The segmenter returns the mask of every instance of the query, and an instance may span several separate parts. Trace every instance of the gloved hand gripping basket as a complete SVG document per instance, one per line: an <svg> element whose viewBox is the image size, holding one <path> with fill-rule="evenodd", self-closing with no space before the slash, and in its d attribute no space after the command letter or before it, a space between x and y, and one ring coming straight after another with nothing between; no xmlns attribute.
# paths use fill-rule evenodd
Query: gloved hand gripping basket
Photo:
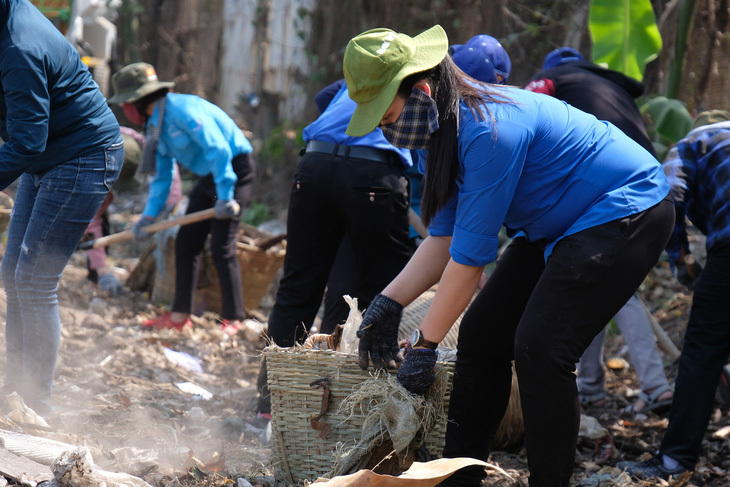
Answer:
<svg viewBox="0 0 730 487"><path fill-rule="evenodd" d="M440 457L444 444L453 369L453 363L438 362L436 368L436 382L425 397L412 395L397 383L394 372L360 370L356 353L346 353L330 349L319 349L318 341L329 341L332 348L337 348L337 336L314 335L302 346L283 348L272 345L263 350L267 365L272 414L272 446L276 478L292 484L324 477L348 474L363 468L371 468L378 464L377 473L399 474L415 459L423 460ZM391 464L382 461L394 451Z"/></svg>

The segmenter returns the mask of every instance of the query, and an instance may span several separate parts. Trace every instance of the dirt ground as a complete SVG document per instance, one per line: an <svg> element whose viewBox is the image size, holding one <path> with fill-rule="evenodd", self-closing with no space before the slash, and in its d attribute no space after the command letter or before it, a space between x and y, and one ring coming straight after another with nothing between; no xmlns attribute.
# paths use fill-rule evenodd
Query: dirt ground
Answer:
<svg viewBox="0 0 730 487"><path fill-rule="evenodd" d="M58 292L63 330L53 396L55 407L50 430L24 429L3 418L0 427L88 447L99 467L135 475L156 486L209 486L235 483L245 487L244 478L254 485L273 485L272 453L254 430L247 429L245 420L251 416L263 340L240 334L232 337L222 332L213 313L194 318L194 327L181 332L167 331L156 332L141 328L141 322L162 312L164 303L151 303L147 295L131 292L117 298L98 295L87 280L84 253L77 253L65 270ZM730 425L729 407L718 404L703 446L703 454L696 472L669 484L658 480L633 480L611 465L623 459L638 459L657 449L667 423L666 417L651 413L628 420L620 418L619 410L632 402L638 388L637 376L631 367L620 370L607 369L608 405L585 411L610 432L613 446L601 449L595 441L581 438L576 456L574 482L575 486L730 486L729 440L712 435ZM674 343L681 347L691 296L672 278L665 266L657 266L639 291ZM518 441L509 451L494 451L490 461L509 472L513 481L495 472L489 474L488 486L527 486L528 474L523 444ZM141 248L133 243L110 247L110 263L128 272L134 267ZM609 331L604 357L628 357L622 335ZM119 205L111 231L119 231L130 223L124 219L135 212L132 205ZM257 311L265 322L273 299L274 287ZM676 365L664 354L667 373L672 381L676 375ZM4 348L4 328L0 328L0 346Z"/></svg>

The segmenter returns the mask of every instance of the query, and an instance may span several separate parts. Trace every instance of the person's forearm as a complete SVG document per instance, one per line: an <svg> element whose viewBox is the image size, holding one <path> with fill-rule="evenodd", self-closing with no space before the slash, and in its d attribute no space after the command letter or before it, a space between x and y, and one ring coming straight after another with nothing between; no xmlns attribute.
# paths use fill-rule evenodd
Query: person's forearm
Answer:
<svg viewBox="0 0 730 487"><path fill-rule="evenodd" d="M450 258L449 249L451 241L451 237L439 237L429 236L419 246L410 260L401 272L381 293L401 304L406 306L439 281Z"/></svg>
<svg viewBox="0 0 730 487"><path fill-rule="evenodd" d="M419 327L425 339L437 343L443 340L453 324L468 305L476 289L483 271L483 267L468 266L456 263L452 259L446 267L431 305L423 321Z"/></svg>

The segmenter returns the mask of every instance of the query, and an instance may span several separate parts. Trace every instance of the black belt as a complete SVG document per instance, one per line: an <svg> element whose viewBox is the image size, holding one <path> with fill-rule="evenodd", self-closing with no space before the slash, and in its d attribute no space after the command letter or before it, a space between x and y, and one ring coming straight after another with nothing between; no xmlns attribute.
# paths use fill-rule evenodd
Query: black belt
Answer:
<svg viewBox="0 0 730 487"><path fill-rule="evenodd" d="M306 152L319 152L349 158L363 159L390 164L402 164L397 153L393 151L360 146L350 146L315 140L310 140L306 146Z"/></svg>

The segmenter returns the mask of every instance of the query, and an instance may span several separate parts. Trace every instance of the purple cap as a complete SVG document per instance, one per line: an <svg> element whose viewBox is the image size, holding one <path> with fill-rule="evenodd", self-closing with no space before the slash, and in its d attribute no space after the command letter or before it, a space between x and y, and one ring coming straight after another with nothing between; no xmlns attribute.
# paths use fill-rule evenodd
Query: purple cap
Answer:
<svg viewBox="0 0 730 487"><path fill-rule="evenodd" d="M463 71L471 77L483 82L498 84L506 84L511 68L511 61L508 54L498 40L488 35L477 35L462 45L458 44L452 45L450 49L454 63Z"/></svg>
<svg viewBox="0 0 730 487"><path fill-rule="evenodd" d="M584 61L585 59L581 53L575 49L570 47L562 47L552 51L546 55L542 68L542 69L546 69L561 65L565 63L571 62Z"/></svg>

